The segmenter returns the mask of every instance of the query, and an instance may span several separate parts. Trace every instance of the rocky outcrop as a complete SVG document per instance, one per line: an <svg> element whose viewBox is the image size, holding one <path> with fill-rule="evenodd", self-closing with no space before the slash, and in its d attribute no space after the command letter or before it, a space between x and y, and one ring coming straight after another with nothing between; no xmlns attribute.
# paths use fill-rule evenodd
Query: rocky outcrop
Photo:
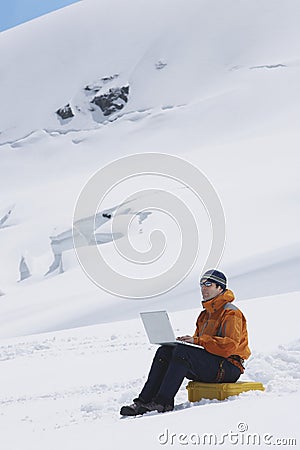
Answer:
<svg viewBox="0 0 300 450"><path fill-rule="evenodd" d="M70 102L56 111L61 125L67 124L71 119L75 117L75 123L77 118L84 117L85 123L90 115L91 120L101 123L105 121L105 117L123 109L128 101L129 91L129 85L124 81L117 80L120 74L116 73L114 74L101 77L98 78L81 88L80 91L75 94Z"/></svg>
<svg viewBox="0 0 300 450"><path fill-rule="evenodd" d="M61 119L66 119L74 117L74 114L71 107L69 103L63 107L58 109L55 113L61 117Z"/></svg>
<svg viewBox="0 0 300 450"><path fill-rule="evenodd" d="M158 70L160 70L166 67L167 65L168 64L160 60L155 64L155 68Z"/></svg>
<svg viewBox="0 0 300 450"><path fill-rule="evenodd" d="M119 77L119 74L113 74L115 75L105 76L103 77L94 82L89 84L84 87L84 90L88 92L93 92L95 93L99 91L103 86L103 84L105 84Z"/></svg>
<svg viewBox="0 0 300 450"><path fill-rule="evenodd" d="M100 95L96 95L91 102L92 103L97 105L102 111L104 116L108 116L117 111L122 109L128 101L129 85L118 88L120 87L115 88L111 88L108 92Z"/></svg>

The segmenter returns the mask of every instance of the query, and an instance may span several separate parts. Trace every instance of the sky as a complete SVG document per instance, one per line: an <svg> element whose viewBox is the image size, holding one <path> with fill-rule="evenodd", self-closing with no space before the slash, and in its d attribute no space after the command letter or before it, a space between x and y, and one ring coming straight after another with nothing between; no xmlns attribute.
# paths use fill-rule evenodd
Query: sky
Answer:
<svg viewBox="0 0 300 450"><path fill-rule="evenodd" d="M8 0L10 1L4 0L1 3L0 27L0 31L3 31L7 29L12 28L18 25L31 20L40 16L74 3L80 0Z"/></svg>

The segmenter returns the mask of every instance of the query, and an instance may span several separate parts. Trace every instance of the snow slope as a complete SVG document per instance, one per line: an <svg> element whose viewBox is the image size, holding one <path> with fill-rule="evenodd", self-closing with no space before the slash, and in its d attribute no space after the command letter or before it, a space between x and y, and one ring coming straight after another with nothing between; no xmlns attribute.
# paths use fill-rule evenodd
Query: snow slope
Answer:
<svg viewBox="0 0 300 450"><path fill-rule="evenodd" d="M24 448L28 449L49 448L95 449L99 448L116 449L122 446L135 449L172 448L182 448L177 439L180 433L191 434L214 433L220 441L222 433L237 432L241 443L243 432L238 432L238 423L248 424L247 434L258 433L261 437L261 447L266 448L278 438L296 438L299 446L299 433L297 423L297 414L299 399L299 350L298 317L292 313L287 320L283 320L283 309L298 310L299 293L262 298L241 302L240 306L248 319L252 355L246 365L246 372L241 379L264 382L266 392L248 392L222 402L205 400L192 404L187 401L186 382L177 394L175 411L163 415L151 413L139 418L120 419L119 406L130 401L141 389L156 347L148 344L141 321L137 319L7 340L2 340L0 348L1 370L0 374L1 386L0 440L1 448L9 449ZM192 332L199 308L172 314L171 319L176 332L183 334ZM170 442L164 445L158 441L158 436L166 431L177 434L175 445ZM263 445L264 433L273 437ZM228 442L225 448L231 448L232 443Z"/></svg>

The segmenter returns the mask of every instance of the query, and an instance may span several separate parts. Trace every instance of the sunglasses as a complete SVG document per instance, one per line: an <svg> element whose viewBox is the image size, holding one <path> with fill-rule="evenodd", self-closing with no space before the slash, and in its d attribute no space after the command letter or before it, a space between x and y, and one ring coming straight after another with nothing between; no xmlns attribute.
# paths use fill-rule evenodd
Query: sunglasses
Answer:
<svg viewBox="0 0 300 450"><path fill-rule="evenodd" d="M200 282L200 286L205 286L209 287L212 286L213 283L210 281L203 281L205 282Z"/></svg>

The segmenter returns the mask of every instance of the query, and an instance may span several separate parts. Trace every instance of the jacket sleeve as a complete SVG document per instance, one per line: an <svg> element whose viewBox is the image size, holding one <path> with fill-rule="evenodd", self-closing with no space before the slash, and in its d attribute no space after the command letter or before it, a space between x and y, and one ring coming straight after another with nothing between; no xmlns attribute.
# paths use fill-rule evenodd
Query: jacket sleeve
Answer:
<svg viewBox="0 0 300 450"><path fill-rule="evenodd" d="M200 319L201 321L202 315L204 313L201 313L198 318L196 322L196 329L193 336L194 342L194 344L199 345L200 345L199 340L199 330L198 323Z"/></svg>
<svg viewBox="0 0 300 450"><path fill-rule="evenodd" d="M205 334L198 338L197 344L202 346L209 352L216 355L225 357L226 358L232 355L236 354L238 348L242 337L242 315L240 311L236 310L229 310L224 314L221 326L221 336L212 336Z"/></svg>

